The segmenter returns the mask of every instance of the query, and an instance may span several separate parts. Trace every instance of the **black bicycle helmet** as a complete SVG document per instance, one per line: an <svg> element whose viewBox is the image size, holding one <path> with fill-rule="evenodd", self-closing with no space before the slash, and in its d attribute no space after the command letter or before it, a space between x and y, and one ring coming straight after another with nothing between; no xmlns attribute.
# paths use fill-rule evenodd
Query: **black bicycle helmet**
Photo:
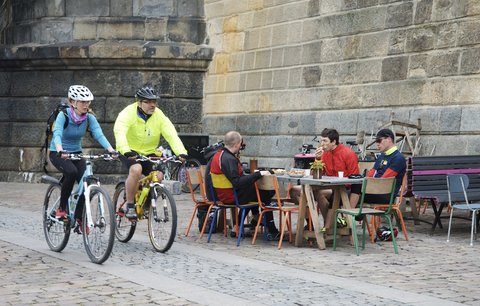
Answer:
<svg viewBox="0 0 480 306"><path fill-rule="evenodd" d="M145 86L136 91L135 97L136 99L141 100L154 100L159 99L159 97L155 89L149 86Z"/></svg>
<svg viewBox="0 0 480 306"><path fill-rule="evenodd" d="M389 228L385 226L382 226L378 228L376 232L376 237L375 241L392 241L392 234ZM398 230L395 226L393 229L394 233L394 237L396 238L398 234Z"/></svg>

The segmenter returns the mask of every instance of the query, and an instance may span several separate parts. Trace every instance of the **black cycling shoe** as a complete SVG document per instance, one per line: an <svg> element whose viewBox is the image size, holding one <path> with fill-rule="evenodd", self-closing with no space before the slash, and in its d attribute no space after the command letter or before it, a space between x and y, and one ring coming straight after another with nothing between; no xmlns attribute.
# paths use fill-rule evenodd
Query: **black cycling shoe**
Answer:
<svg viewBox="0 0 480 306"><path fill-rule="evenodd" d="M137 214L135 208L135 204L131 203L127 203L126 207L125 216L126 218L131 219L137 219Z"/></svg>
<svg viewBox="0 0 480 306"><path fill-rule="evenodd" d="M281 233L279 232L275 232L273 233L268 233L267 236L267 240L270 241L279 241L280 239ZM287 236L285 234L283 237L283 240L286 240Z"/></svg>

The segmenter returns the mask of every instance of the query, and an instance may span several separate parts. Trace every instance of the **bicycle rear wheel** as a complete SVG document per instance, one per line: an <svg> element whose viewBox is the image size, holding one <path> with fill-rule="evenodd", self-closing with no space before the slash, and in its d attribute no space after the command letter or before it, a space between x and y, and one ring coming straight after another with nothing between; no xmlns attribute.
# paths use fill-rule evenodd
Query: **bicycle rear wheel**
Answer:
<svg viewBox="0 0 480 306"><path fill-rule="evenodd" d="M82 224L82 232L85 249L91 261L95 263L100 264L107 260L111 253L113 247L115 232L115 216L114 211L110 197L105 190L98 186L91 186L89 197L90 197L90 206L91 222L89 227L85 206L84 208Z"/></svg>
<svg viewBox="0 0 480 306"><path fill-rule="evenodd" d="M168 190L161 186L154 186L151 190L153 193L151 203L149 210L148 225L148 229L150 240L156 251L163 253L169 250L173 243L175 238L177 225L177 216L176 205L172 195Z"/></svg>
<svg viewBox="0 0 480 306"><path fill-rule="evenodd" d="M184 162L184 163L180 165L176 168L177 172L177 176L176 180L180 181L181 185L181 188L183 192L188 193L190 192L189 184L188 183L187 172L189 168L198 168L202 165L201 164L197 159L189 159ZM198 189L198 185L193 185L194 190Z"/></svg>
<svg viewBox="0 0 480 306"><path fill-rule="evenodd" d="M119 183L116 187L113 199L113 203L115 210L116 227L115 228L115 235L118 241L125 243L129 241L133 237L136 227L136 222L132 222L127 218L125 217L126 199L125 187L125 183Z"/></svg>
<svg viewBox="0 0 480 306"><path fill-rule="evenodd" d="M48 188L45 197L44 201L43 218L43 224L44 234L48 245L51 250L57 252L61 252L66 246L68 242L70 234L70 225L68 219L60 220L55 217L55 212L58 207L60 203L61 185L59 184L51 184Z"/></svg>

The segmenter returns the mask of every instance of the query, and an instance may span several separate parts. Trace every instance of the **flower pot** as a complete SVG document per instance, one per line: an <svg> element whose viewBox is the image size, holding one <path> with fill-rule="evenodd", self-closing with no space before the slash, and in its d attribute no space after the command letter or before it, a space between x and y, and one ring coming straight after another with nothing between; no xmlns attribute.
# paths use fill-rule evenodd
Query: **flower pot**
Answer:
<svg viewBox="0 0 480 306"><path fill-rule="evenodd" d="M313 179L318 179L322 178L322 170L320 169L311 169L310 172L311 176L312 174Z"/></svg>

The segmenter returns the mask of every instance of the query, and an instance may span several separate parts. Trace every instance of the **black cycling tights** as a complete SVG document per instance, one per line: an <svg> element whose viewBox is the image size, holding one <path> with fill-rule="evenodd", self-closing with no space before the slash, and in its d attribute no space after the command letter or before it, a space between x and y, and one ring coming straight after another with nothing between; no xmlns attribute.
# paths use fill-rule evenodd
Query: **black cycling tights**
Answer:
<svg viewBox="0 0 480 306"><path fill-rule="evenodd" d="M79 182L83 175L86 169L86 161L82 159L78 160L74 160L64 159L59 156L57 156L57 152L51 152L49 156L51 162L63 175L62 187L61 192L60 207L64 210L66 210L69 197L74 187L75 181ZM84 203L85 201L83 193L78 202L75 212L75 219L81 219Z"/></svg>

